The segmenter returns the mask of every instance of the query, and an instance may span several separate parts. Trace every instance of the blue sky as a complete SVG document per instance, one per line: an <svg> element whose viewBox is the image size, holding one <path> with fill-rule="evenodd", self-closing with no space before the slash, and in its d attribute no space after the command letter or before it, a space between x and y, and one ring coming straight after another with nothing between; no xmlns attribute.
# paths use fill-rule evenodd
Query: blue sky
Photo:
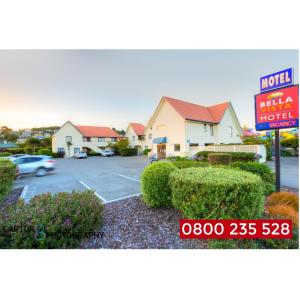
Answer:
<svg viewBox="0 0 300 300"><path fill-rule="evenodd" d="M60 125L69 120L76 124L108 126L126 129L128 122L139 122L145 124L149 119L160 99L164 95L204 105L211 105L228 100L232 102L241 123L254 127L254 95L259 93L259 77L293 66L295 73L295 83L299 82L298 50L0 50L0 125L6 125L15 129L39 126Z"/></svg>

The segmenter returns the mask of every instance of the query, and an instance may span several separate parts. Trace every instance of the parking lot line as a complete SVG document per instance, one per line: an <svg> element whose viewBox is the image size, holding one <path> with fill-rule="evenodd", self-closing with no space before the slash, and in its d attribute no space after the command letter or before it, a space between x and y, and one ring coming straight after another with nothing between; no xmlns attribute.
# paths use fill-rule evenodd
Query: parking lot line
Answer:
<svg viewBox="0 0 300 300"><path fill-rule="evenodd" d="M120 174L117 174L117 175L127 179L132 180L138 182L140 182L140 180L130 177Z"/></svg>
<svg viewBox="0 0 300 300"><path fill-rule="evenodd" d="M108 202L105 198L100 195L95 191L92 189L82 181L79 180L79 181L83 186L89 190L93 191L96 196L101 200L106 203L107 202Z"/></svg>
<svg viewBox="0 0 300 300"><path fill-rule="evenodd" d="M28 185L25 185L20 196L20 198L25 199L26 193L28 189Z"/></svg>
<svg viewBox="0 0 300 300"><path fill-rule="evenodd" d="M137 193L139 194L134 194L125 196L120 198L118 198L111 200L106 201L105 203L108 203L115 202L127 199L131 197L136 197L141 195L141 193Z"/></svg>

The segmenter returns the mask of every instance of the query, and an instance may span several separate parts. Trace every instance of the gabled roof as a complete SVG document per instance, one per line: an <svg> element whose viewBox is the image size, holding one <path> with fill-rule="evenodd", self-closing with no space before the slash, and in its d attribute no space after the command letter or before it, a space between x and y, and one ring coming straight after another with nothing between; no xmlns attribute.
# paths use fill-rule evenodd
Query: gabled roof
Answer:
<svg viewBox="0 0 300 300"><path fill-rule="evenodd" d="M110 128L109 127L105 127L89 126L75 125L76 128L86 137L121 137L120 135Z"/></svg>
<svg viewBox="0 0 300 300"><path fill-rule="evenodd" d="M207 107L172 98L168 97L163 97L183 118L187 120L200 121L212 123L220 123L221 120L227 108L229 108L229 102L226 102L219 104Z"/></svg>
<svg viewBox="0 0 300 300"><path fill-rule="evenodd" d="M135 131L136 135L141 136L139 135L144 135L145 127L145 126L139 123L129 123L129 126L132 126L133 130Z"/></svg>
<svg viewBox="0 0 300 300"><path fill-rule="evenodd" d="M243 136L246 137L256 137L260 135L260 134L253 132L249 130L244 130L243 132Z"/></svg>

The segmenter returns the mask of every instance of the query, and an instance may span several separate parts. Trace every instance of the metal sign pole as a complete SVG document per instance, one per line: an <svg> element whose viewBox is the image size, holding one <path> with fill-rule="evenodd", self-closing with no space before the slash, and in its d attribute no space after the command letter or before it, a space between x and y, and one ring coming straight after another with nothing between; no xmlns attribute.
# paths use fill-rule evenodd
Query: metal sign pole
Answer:
<svg viewBox="0 0 300 300"><path fill-rule="evenodd" d="M275 129L275 161L276 179L276 192L280 192L280 131L279 129Z"/></svg>

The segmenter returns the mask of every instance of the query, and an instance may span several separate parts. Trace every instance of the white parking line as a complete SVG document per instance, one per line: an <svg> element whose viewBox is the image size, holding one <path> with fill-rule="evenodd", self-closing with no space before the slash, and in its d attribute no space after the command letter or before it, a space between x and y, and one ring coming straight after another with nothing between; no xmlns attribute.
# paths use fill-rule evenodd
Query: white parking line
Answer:
<svg viewBox="0 0 300 300"><path fill-rule="evenodd" d="M108 203L115 202L127 199L131 197L141 196L140 195L142 194L140 193L136 194L134 194L125 196L120 198L116 198L116 199L106 201L105 203Z"/></svg>
<svg viewBox="0 0 300 300"><path fill-rule="evenodd" d="M92 189L82 181L79 181L83 186L89 190L93 191L96 196L101 200L106 203L107 201L104 197L100 196L97 192Z"/></svg>
<svg viewBox="0 0 300 300"><path fill-rule="evenodd" d="M28 189L28 185L25 185L20 196L20 198L25 199L26 193Z"/></svg>
<svg viewBox="0 0 300 300"><path fill-rule="evenodd" d="M132 180L138 182L139 182L141 181L134 178L126 176L121 174L117 174L117 175L127 179Z"/></svg>

